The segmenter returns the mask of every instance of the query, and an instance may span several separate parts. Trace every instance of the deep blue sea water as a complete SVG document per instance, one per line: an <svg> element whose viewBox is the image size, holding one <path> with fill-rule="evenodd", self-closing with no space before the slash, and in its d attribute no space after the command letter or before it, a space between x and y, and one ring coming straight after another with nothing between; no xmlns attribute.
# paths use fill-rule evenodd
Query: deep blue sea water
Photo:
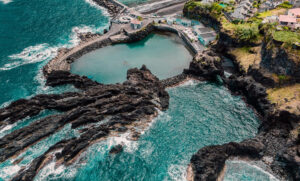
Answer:
<svg viewBox="0 0 300 181"><path fill-rule="evenodd" d="M100 10L100 8L84 0L12 0L10 3L9 0L1 0L0 3L0 90L0 105L6 102L29 96L37 93L53 91L41 86L43 82L41 74L38 70L52 57L56 55L58 47L71 47L78 43L75 32L96 31L100 32L108 26L109 18L104 10Z"/></svg>
<svg viewBox="0 0 300 181"><path fill-rule="evenodd" d="M136 142L128 141L125 135L107 140L90 147L87 153L82 156L80 163L67 168L62 167L56 168L52 162L36 176L36 180L153 180L157 181L164 180L184 180L186 167L192 154L202 147L211 144L220 144L231 141L240 141L246 138L253 137L256 133L258 125L258 120L254 114L239 97L232 96L225 88L220 85L205 83L187 85L169 89L170 97L170 109L160 115L149 129L145 131L140 140ZM56 55L58 48L75 46L78 41L76 37L76 32L100 32L108 26L109 18L104 11L90 2L82 0L0 0L0 108L9 102L17 99L31 96L38 93L58 93L68 90L74 90L73 86L65 86L57 88L45 87L40 68ZM0 164L0 180L7 180L21 168L47 150L50 146L63 139L78 136L78 132L67 125L66 127L44 140L32 146L18 157L23 159L19 164L13 165L10 160ZM166 52L176 58L181 57L187 60L191 57L182 46L164 38L151 37L135 45L124 45L117 52L127 48L142 51L149 60L147 52L156 48L167 49L161 54ZM46 111L31 119L27 118L15 124L0 130L0 137L29 124L37 119L58 112ZM108 155L109 149L114 145L122 142L125 146L123 153L114 156ZM242 165L240 170L230 166L226 179L242 170L250 170ZM145 0L122 0L126 5L137 4ZM158 72L159 76L166 77L176 72ZM261 171L254 171L256 175L248 175L247 180L255 180L257 175ZM176 68L188 65L176 60ZM166 46L158 47L155 43L156 39ZM141 47L147 48L149 46L156 45L151 49L142 50ZM167 52L170 47L177 52ZM160 66L161 70L165 70L165 65ZM129 64L131 60L126 60Z"/></svg>

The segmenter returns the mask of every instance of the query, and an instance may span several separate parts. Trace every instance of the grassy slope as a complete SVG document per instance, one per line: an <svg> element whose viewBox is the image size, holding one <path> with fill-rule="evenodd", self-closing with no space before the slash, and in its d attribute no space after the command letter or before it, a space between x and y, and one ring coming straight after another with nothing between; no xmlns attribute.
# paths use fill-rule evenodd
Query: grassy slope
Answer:
<svg viewBox="0 0 300 181"><path fill-rule="evenodd" d="M267 91L268 95L268 99L273 103L275 103L278 109L286 109L294 113L300 114L300 83L292 85L278 88L268 89Z"/></svg>

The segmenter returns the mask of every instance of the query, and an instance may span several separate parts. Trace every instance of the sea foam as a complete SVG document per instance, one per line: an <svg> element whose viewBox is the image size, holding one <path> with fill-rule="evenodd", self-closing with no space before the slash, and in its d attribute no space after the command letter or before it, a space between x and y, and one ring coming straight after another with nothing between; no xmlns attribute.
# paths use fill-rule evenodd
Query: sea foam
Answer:
<svg viewBox="0 0 300 181"><path fill-rule="evenodd" d="M3 4L7 4L12 2L12 0L0 0Z"/></svg>

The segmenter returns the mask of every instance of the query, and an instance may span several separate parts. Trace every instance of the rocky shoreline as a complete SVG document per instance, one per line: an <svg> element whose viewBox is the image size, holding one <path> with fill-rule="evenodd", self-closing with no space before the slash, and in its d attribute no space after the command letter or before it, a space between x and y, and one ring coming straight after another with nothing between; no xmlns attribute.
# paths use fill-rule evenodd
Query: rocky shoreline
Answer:
<svg viewBox="0 0 300 181"><path fill-rule="evenodd" d="M189 69L184 70L182 74L165 80L160 81L144 66L140 69L129 69L127 76L128 80L121 84L104 85L84 77L70 73L70 64L82 55L99 48L118 43L127 43L141 40L157 29L151 23L141 30L130 34L125 32L97 41L69 56L64 59L59 58L71 50L61 50L59 55L48 63L43 69L47 85L54 86L72 84L82 92L70 92L61 94L43 95L37 95L30 99L21 99L0 110L0 127L14 123L26 117L31 117L37 115L43 110L48 109L61 111L61 114L48 116L34 122L28 126L15 131L0 139L0 163L19 154L38 141L56 132L67 124L71 124L73 129L81 128L81 136L70 139L63 140L50 147L44 154L33 160L29 167L20 170L13 180L32 180L37 173L50 161L54 161L58 164L70 164L85 150L92 144L114 134L119 134L130 131L133 139L137 139L139 134L134 128L139 124L144 124L157 115L157 110L167 110L169 103L169 96L165 88L177 85L189 78L211 81L222 80L224 84L233 94L242 95L248 104L254 107L261 116L262 120L258 135L254 138L237 143L233 142L221 145L213 145L202 148L191 157L190 169L193 173L190 180L217 180L224 169L226 159L234 157L246 157L254 159L272 158L268 164L274 173L288 180L300 180L300 136L294 138L289 134L294 128L294 124L300 122L300 117L285 111L275 111L273 105L268 101L265 86L255 81L251 75L234 75L226 78L221 64L222 60L213 48L196 55L190 65ZM100 123L97 127L92 123ZM112 9L111 11L120 11Z"/></svg>
<svg viewBox="0 0 300 181"><path fill-rule="evenodd" d="M286 180L300 180L300 150L300 138L299 134L296 138L291 135L291 132L300 121L300 116L296 115L284 110L279 111L274 109L274 105L270 103L267 97L266 88L261 84L257 82L250 75L241 75L239 76L233 75L228 78L224 77L220 72L224 71L220 67L218 58L208 57L216 53L204 53L199 59L194 59L188 71L198 76L203 77L208 80L215 80L216 75L222 77L224 84L233 94L244 96L246 103L253 107L258 112L262 119L262 122L257 136L239 143L233 142L221 145L214 145L201 148L197 153L192 156L191 161L190 168L193 172L193 178L189 180L217 180L223 171L227 159L234 157L247 157L252 159L271 160L266 164L272 169L273 173ZM216 52L213 48L211 51ZM216 72L213 74L209 73Z"/></svg>
<svg viewBox="0 0 300 181"><path fill-rule="evenodd" d="M13 180L32 180L37 173L44 166L51 161L55 161L58 165L62 164L67 165L71 163L85 150L91 145L96 142L105 139L110 136L127 132L131 133L132 139L137 139L140 133L135 128L145 126L151 119L157 115L157 110L167 110L169 102L169 96L164 87L156 77L144 66L140 69L129 69L127 75L127 80L122 84L103 85L89 80L85 77L74 76L68 73L54 72L55 76L49 75L47 81L51 85L59 85L69 83L81 88L82 92L44 95L37 95L30 99L23 99L13 102L7 107L0 109L0 124L3 125L11 124L25 117L31 117L46 109L57 110L61 111L62 114L52 115L36 121L27 126L13 132L0 139L0 163L23 152L30 146L56 132L66 125L71 124L71 129L79 129L81 133L80 136L69 139L63 140L50 147L45 153L32 161L29 167L20 170ZM54 151L56 153L53 157Z"/></svg>

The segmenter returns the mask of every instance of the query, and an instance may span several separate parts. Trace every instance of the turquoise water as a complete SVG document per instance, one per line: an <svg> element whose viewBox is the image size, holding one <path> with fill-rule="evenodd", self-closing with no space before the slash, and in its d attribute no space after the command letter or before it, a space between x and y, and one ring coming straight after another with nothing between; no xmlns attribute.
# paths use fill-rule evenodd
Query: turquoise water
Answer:
<svg viewBox="0 0 300 181"><path fill-rule="evenodd" d="M272 175L266 171L265 171L263 167L266 167L261 163L254 163L252 164L248 162L244 161L241 161L234 160L230 161L226 161L226 170L225 174L224 181L270 181L280 181Z"/></svg>
<svg viewBox="0 0 300 181"><path fill-rule="evenodd" d="M119 2L121 2L126 5L131 7L132 6L133 6L149 2L150 0L119 0ZM154 0L151 0L152 1Z"/></svg>
<svg viewBox="0 0 300 181"><path fill-rule="evenodd" d="M78 181L83 180L108 180L112 181L116 180L147 180L151 181L174 180L184 180L187 166L192 155L202 147L213 144L221 144L232 141L238 141L255 136L259 122L252 110L247 107L240 97L232 96L227 89L222 86L205 82L197 84L189 81L189 84L174 88L170 88L168 91L170 95L170 108L156 119L152 125L141 137L138 141L128 141L125 134L121 137L112 138L107 141L92 146L80 160L81 163L87 163L79 168L75 167L61 170L60 172L49 168L44 169L36 180L74 180ZM108 152L113 145L122 143L126 146L121 154L113 155L109 155Z"/></svg>
<svg viewBox="0 0 300 181"><path fill-rule="evenodd" d="M189 51L184 46L180 39L174 35L169 36L160 34L152 34L143 40L135 43L127 44L120 44L103 48L89 53L74 62L71 67L71 72L81 75L85 75L101 83L114 83L126 81L126 73L129 68L140 67L144 64L159 78L162 79L168 78L176 75L182 73L183 69L188 67L192 57Z"/></svg>
<svg viewBox="0 0 300 181"><path fill-rule="evenodd" d="M67 139L78 136L80 134L76 131L78 130L71 129L71 125L69 124L65 126L65 127L54 134L31 146L25 151L18 156L17 158L13 159L9 159L3 163L0 164L0 181L3 181L11 179L22 167L26 167L27 166L36 158L41 155L48 150L51 146L64 139ZM12 163L17 160L22 160L17 164Z"/></svg>
<svg viewBox="0 0 300 181"><path fill-rule="evenodd" d="M225 88L214 84L206 83L200 83L169 89L170 97L170 109L159 116L155 121L150 129L145 132L139 141L128 141L125 137L113 138L92 146L77 164L67 168L61 167L57 168L51 163L39 173L35 180L160 180L182 180L185 176L185 170L191 156L201 147L212 144L220 144L231 141L240 141L255 135L259 123L253 112L248 108L239 97L231 96ZM58 48L75 46L78 42L75 32L100 32L109 25L109 18L105 12L87 0L53 0L49 1L35 0L0 0L0 108L8 102L40 93L58 93L68 90L74 91L73 86L65 86L57 88L45 87L40 70L44 64L56 55ZM78 71L82 71L82 75L88 75L94 79L107 83L124 81L127 69L145 64L160 78L166 78L181 73L183 68L188 66L191 56L176 37L167 37L163 35L151 35L150 37L138 43L118 45L101 49L86 55L82 59L90 56L91 59L77 61L73 66L78 63ZM32 146L16 158L0 164L0 180L7 180L34 159L44 153L50 146L63 139L78 136L78 132L67 125L60 131ZM39 118L55 113L51 111L46 111L31 119L25 119L0 132L0 137L29 124ZM113 145L124 142L125 148L123 153L116 155L108 155L109 150ZM143 0L121 0L126 4L131 5L146 2ZM15 165L11 163L17 159L23 160ZM97 61L95 64L91 61Z"/></svg>
<svg viewBox="0 0 300 181"><path fill-rule="evenodd" d="M87 1L81 0L51 0L47 1L43 0L0 0L0 88L0 105L6 102L29 96L38 93L48 93L52 88L44 90L42 77L39 70L51 57L55 56L59 47L73 47L78 41L76 38L76 32L96 31L101 32L103 28L107 28L109 19L105 12Z"/></svg>

